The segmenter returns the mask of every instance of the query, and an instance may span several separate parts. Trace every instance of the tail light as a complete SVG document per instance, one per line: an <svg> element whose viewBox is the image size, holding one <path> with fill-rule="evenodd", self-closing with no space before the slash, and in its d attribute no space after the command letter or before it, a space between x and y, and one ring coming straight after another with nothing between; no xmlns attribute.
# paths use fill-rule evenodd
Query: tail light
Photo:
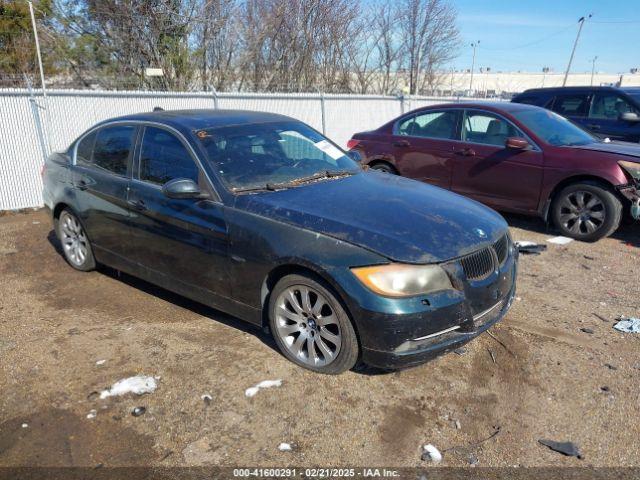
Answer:
<svg viewBox="0 0 640 480"><path fill-rule="evenodd" d="M360 144L360 140L355 139L351 138L347 143L347 149L351 150Z"/></svg>

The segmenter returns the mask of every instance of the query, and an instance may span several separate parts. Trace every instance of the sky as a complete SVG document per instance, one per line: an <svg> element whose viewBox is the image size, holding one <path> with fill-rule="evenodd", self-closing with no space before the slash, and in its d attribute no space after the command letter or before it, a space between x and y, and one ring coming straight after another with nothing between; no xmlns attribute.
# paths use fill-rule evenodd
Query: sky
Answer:
<svg viewBox="0 0 640 480"><path fill-rule="evenodd" d="M492 71L516 71L539 72L545 66L556 72L563 72L566 68L578 29L578 19L589 14L593 15L584 25L572 66L571 72L591 72L592 60L597 55L595 66L596 72L611 73L628 73L632 67L640 68L640 0L451 0L458 13L458 24L463 41L457 58L449 66L459 70L471 68L472 50L470 43L480 40L479 47L476 51L476 68L490 67Z"/></svg>

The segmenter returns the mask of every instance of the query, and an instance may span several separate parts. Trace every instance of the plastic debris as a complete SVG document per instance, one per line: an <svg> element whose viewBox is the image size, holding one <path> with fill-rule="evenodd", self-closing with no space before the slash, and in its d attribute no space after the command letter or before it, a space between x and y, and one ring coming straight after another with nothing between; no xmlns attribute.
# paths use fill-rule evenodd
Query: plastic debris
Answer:
<svg viewBox="0 0 640 480"><path fill-rule="evenodd" d="M202 397L201 398L207 406L210 405L210 404L212 400L212 396L208 394L204 394L200 396Z"/></svg>
<svg viewBox="0 0 640 480"><path fill-rule="evenodd" d="M136 407L132 410L131 415L135 417L138 417L145 414L146 412L146 408L142 406L137 406L139 407Z"/></svg>
<svg viewBox="0 0 640 480"><path fill-rule="evenodd" d="M589 328L580 328L580 332L581 331L588 334L594 334L594 330Z"/></svg>
<svg viewBox="0 0 640 480"><path fill-rule="evenodd" d="M547 239L547 242L560 245L565 245L573 241L573 239L568 237L561 236L557 236L549 239Z"/></svg>
<svg viewBox="0 0 640 480"><path fill-rule="evenodd" d="M420 458L424 461L430 461L435 464L439 463L442 459L442 455L438 449L434 445L428 444L423 446L423 452Z"/></svg>
<svg viewBox="0 0 640 480"><path fill-rule="evenodd" d="M152 377L141 375L131 377L120 380L112 385L111 389L102 391L100 394L100 399L104 399L113 396L120 396L129 393L140 395L147 393L151 393L155 391L157 387L156 380Z"/></svg>
<svg viewBox="0 0 640 480"><path fill-rule="evenodd" d="M519 252L525 254L532 254L539 255L543 251L547 250L547 246L543 244L538 244L534 242L528 241L516 241L515 245Z"/></svg>
<svg viewBox="0 0 640 480"><path fill-rule="evenodd" d="M571 442L558 442L551 440L543 439L539 439L538 442L543 445L553 450L566 456L574 456L580 459L583 458L579 450L578 446Z"/></svg>
<svg viewBox="0 0 640 480"><path fill-rule="evenodd" d="M640 318L631 317L627 317L621 316L618 322L612 327L615 329L622 332L629 333L640 333Z"/></svg>
<svg viewBox="0 0 640 480"><path fill-rule="evenodd" d="M107 360L104 359L96 361L96 365L99 366L103 365L107 362L105 361Z"/></svg>
<svg viewBox="0 0 640 480"><path fill-rule="evenodd" d="M26 423L24 423L20 426L22 426L22 428L28 428L28 424Z"/></svg>
<svg viewBox="0 0 640 480"><path fill-rule="evenodd" d="M256 395L260 389L263 389L275 387L280 387L282 383L281 378L276 380L265 380L259 383L252 387L245 389L245 397L252 397Z"/></svg>
<svg viewBox="0 0 640 480"><path fill-rule="evenodd" d="M288 443L284 443L284 442L279 444L278 449L280 451L292 451L292 446Z"/></svg>
<svg viewBox="0 0 640 480"><path fill-rule="evenodd" d="M96 417L97 415L97 411L94 409L92 409L86 416L87 419L92 419Z"/></svg>
<svg viewBox="0 0 640 480"><path fill-rule="evenodd" d="M454 423L457 430L461 429L461 424L459 420L455 420Z"/></svg>

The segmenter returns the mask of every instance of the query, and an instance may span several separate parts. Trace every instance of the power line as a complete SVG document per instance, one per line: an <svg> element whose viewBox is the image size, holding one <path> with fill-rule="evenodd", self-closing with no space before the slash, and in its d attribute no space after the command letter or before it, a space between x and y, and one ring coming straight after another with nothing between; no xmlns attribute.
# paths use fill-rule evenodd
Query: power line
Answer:
<svg viewBox="0 0 640 480"><path fill-rule="evenodd" d="M503 51L519 49L524 48L542 43L546 41L567 31L575 26L575 22L560 29L542 38L521 45L510 47L488 48L483 46L482 50L499 51Z"/></svg>

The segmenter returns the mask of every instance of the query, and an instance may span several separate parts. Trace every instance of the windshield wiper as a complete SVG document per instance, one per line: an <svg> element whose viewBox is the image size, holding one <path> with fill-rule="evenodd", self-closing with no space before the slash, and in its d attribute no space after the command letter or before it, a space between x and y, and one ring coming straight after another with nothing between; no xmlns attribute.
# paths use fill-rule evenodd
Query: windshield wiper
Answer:
<svg viewBox="0 0 640 480"><path fill-rule="evenodd" d="M328 171L317 172L311 175L296 178L285 182L275 183L268 183L258 186L234 188L233 191L237 193L255 191L274 191L288 188L300 185L317 180L328 178L334 178L352 175L355 173L349 170L342 170L332 171L326 170Z"/></svg>

